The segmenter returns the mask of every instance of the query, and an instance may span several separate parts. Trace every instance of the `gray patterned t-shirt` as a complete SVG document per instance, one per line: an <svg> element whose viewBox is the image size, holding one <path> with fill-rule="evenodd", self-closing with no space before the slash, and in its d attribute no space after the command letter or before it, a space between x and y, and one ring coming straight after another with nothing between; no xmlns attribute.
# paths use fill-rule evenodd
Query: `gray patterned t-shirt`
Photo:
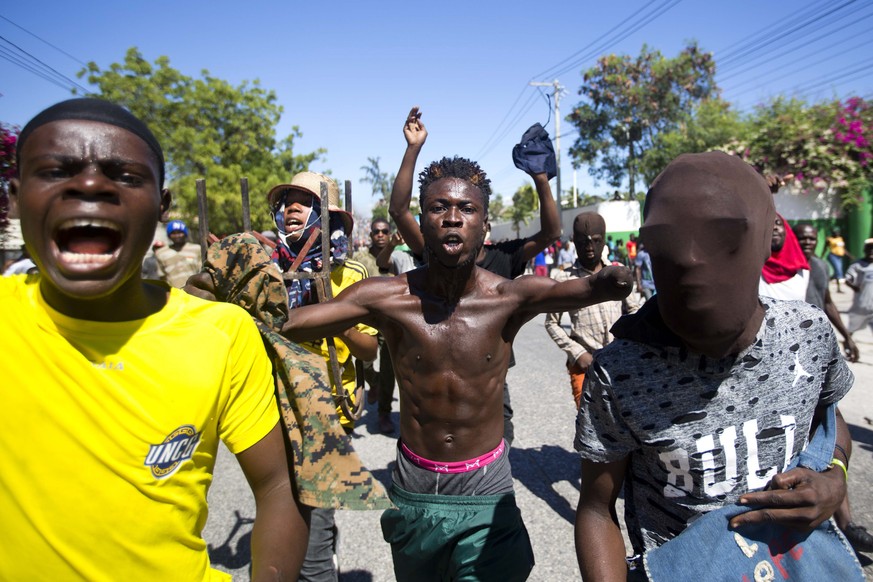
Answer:
<svg viewBox="0 0 873 582"><path fill-rule="evenodd" d="M618 339L597 354L585 380L583 401L577 420L575 446L583 458L596 462L614 462L631 455L624 490L626 522L635 551L656 547L680 533L696 516L737 500L742 493L764 488L774 474L783 470L806 445L815 407L841 400L853 383L853 376L841 355L834 333L823 311L802 302L760 298L767 312L754 344L736 356L715 360L680 347ZM640 311L640 315L656 316L657 308Z"/></svg>

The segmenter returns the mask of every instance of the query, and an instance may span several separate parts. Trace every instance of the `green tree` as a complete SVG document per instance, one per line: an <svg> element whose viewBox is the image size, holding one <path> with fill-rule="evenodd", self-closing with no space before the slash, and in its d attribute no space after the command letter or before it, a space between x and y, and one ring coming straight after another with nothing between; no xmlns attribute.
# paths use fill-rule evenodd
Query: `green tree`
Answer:
<svg viewBox="0 0 873 582"><path fill-rule="evenodd" d="M701 51L695 43L690 43L677 57L670 59L644 45L636 59L626 55L608 55L601 58L596 65L583 73L584 81L578 92L584 97L567 118L580 134L569 150L575 166L588 165L590 174L597 179L605 179L610 186L618 188L627 176L629 184L629 199L635 199L635 185L638 178L638 159L653 147L653 141L658 133L674 129L692 109L694 103L715 95L718 90L714 80L715 66L711 53Z"/></svg>
<svg viewBox="0 0 873 582"><path fill-rule="evenodd" d="M502 194L496 193L498 194L493 194L489 202L489 221L493 223L499 222L505 220L509 209L507 208L504 200Z"/></svg>
<svg viewBox="0 0 873 582"><path fill-rule="evenodd" d="M390 221L388 213L388 206L390 199L391 192L395 178L395 174L390 174L381 170L379 157L368 157L368 164L360 168L366 173L364 177L360 179L360 182L370 184L372 188L372 196L377 198L372 209L372 219L374 220L378 218Z"/></svg>
<svg viewBox="0 0 873 582"><path fill-rule="evenodd" d="M708 151L731 141L744 133L745 126L738 112L732 109L729 103L717 98L703 100L695 104L690 114L685 115L674 129L657 133L653 139L651 148L645 151L640 159L640 170L646 184L650 184L659 173L676 157L685 153L696 153Z"/></svg>
<svg viewBox="0 0 873 582"><path fill-rule="evenodd" d="M396 176L396 174L382 171L379 157L367 157L368 164L360 168L366 173L364 177L360 179L360 182L370 184L372 189L372 197L377 198L372 209L372 219L380 218L393 223L389 216L388 209L391 193ZM417 196L413 195L410 204L410 210L414 216L420 213L419 202Z"/></svg>
<svg viewBox="0 0 873 582"><path fill-rule="evenodd" d="M531 184L525 184L518 189L513 196L512 205L508 210L508 217L512 224L517 238L521 237L520 231L522 224L527 225L530 221L534 214L539 208L539 199L535 190Z"/></svg>
<svg viewBox="0 0 873 582"><path fill-rule="evenodd" d="M192 78L171 67L169 57L161 56L150 64L135 47L128 50L123 63L114 63L104 70L91 61L78 75L96 87L95 96L119 103L147 122L163 147L167 163L167 173L176 204L175 212L193 223L197 213L195 180L205 178L209 203L209 227L215 234L242 231L239 179L246 176L249 182L254 228L268 228L273 226L266 203L266 194L273 185L288 181L293 174L305 170L325 153L324 148L305 154L294 154L294 143L302 134L296 125L291 134L281 139L276 137L276 126L284 109L277 103L274 91L262 88L257 80L235 86L202 70L199 78Z"/></svg>

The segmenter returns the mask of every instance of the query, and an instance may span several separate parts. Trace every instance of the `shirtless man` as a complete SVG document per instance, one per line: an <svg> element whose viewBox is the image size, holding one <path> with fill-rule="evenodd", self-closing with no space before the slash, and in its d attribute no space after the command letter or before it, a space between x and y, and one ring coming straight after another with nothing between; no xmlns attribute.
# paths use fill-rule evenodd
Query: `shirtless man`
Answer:
<svg viewBox="0 0 873 582"><path fill-rule="evenodd" d="M428 265L393 278L371 278L350 287L329 303L299 308L282 332L292 340L301 341L332 335L360 321L381 330L390 350L400 391L400 443L391 496L398 509L387 510L382 518L383 534L392 547L397 580L414 580L474 577L481 580L525 580L534 564L530 543L514 499L510 469L503 439L502 399L513 339L522 325L539 313L569 310L629 295L633 278L627 269L608 266L592 277L559 283L549 278L529 277L507 280L475 265L488 228L489 181L476 163L460 158L445 158L428 166L420 176L421 230Z"/></svg>
<svg viewBox="0 0 873 582"><path fill-rule="evenodd" d="M523 274L527 263L561 236L560 216L549 183L548 175L545 170L538 173L529 173L534 183L540 205L540 231L528 237L515 239L482 246L476 259L478 267L512 280ZM410 209L413 188L415 164L429 134L421 120L421 112L418 107L413 107L406 117L403 130L407 146L392 189L389 212L397 227L413 254L421 256L425 243L418 225ZM511 446L514 436L513 413L508 385L504 385L504 436L507 446ZM514 358L511 353L509 367L515 366Z"/></svg>

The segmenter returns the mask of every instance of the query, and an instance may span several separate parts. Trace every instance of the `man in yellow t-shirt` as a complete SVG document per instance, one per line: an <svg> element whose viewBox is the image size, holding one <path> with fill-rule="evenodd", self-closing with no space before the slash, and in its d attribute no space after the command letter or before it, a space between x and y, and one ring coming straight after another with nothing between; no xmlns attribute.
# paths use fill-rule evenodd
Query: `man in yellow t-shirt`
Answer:
<svg viewBox="0 0 873 582"><path fill-rule="evenodd" d="M846 249L846 245L845 241L841 235L841 229L835 226L826 240L825 249L822 256L827 258L833 270L832 278L836 281L837 292L842 293L841 288L841 284L844 280L844 261L847 256L852 260Z"/></svg>
<svg viewBox="0 0 873 582"><path fill-rule="evenodd" d="M5 536L0 548L0 580L226 580L230 577L212 569L201 533L207 514L206 498L219 438L236 455L253 489L258 509L252 534L252 576L254 580L296 579L306 545L306 526L292 495L286 454L272 387L271 368L252 320L239 307L202 301L160 283L142 281L139 268L158 221L168 210L171 193L163 188L163 150L144 123L119 106L96 99L71 99L44 110L23 128L17 145L18 175L11 182L11 193L19 211L23 238L40 272L39 276L16 276L0 280L0 353L0 398L5 403L0 409L0 498Z"/></svg>

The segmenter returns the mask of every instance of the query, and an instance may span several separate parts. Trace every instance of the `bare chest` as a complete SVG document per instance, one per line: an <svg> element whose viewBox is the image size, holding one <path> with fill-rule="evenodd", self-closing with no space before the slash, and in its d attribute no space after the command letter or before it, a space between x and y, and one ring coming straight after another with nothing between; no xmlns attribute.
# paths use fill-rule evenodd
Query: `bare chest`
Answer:
<svg viewBox="0 0 873 582"><path fill-rule="evenodd" d="M508 358L512 339L507 331L507 323L511 315L510 310L497 302L485 300L463 301L453 305L444 302L416 299L405 309L396 309L390 315L391 322L385 332L396 358L418 369L434 371L440 370L449 372L471 369L485 370L506 365Z"/></svg>

